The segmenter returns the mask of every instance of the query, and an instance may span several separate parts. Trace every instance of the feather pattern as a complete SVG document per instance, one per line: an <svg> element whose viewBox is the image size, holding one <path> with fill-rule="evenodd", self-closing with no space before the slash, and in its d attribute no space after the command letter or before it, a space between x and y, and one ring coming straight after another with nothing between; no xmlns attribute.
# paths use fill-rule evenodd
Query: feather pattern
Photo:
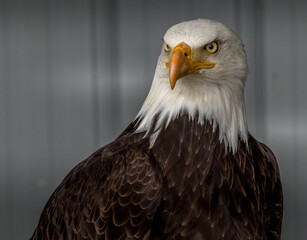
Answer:
<svg viewBox="0 0 307 240"><path fill-rule="evenodd" d="M114 141L97 151L74 168L52 194L42 213L37 227L31 239L36 240L46 239L113 240L143 239L157 240L280 240L283 202L281 185L277 162L271 150L250 135L247 128L244 103L244 87L247 71L246 57L242 43L236 35L223 24L209 20L195 20L178 24L169 29L163 38L171 49L183 42L190 47L192 61L215 63L213 68L200 70L198 74L190 74L179 80L174 91L169 88L169 70L164 63L171 61L171 55L162 50L151 89L135 121ZM203 46L213 40L220 43L219 51L215 54L204 54Z"/></svg>
<svg viewBox="0 0 307 240"><path fill-rule="evenodd" d="M199 239L208 240L218 239L255 240L280 239L282 211L282 199L278 168L274 155L267 147L249 136L249 144L240 141L237 153L227 152L225 144L220 142L218 128L214 129L209 121L201 125L197 119L191 119L187 114L182 113L159 132L154 147L149 148L150 136L144 137L144 133L134 134L138 120L130 125L118 139L101 149L75 167L67 176L55 191L46 205L32 239L166 239Z"/></svg>
<svg viewBox="0 0 307 240"><path fill-rule="evenodd" d="M145 140L139 141L140 135L129 136L125 135L101 149L75 167L66 177L50 198L41 216L39 224L32 238L33 239L109 239L142 238L146 234L153 219L161 197L161 180L151 155L138 149L140 145L146 148Z"/></svg>
<svg viewBox="0 0 307 240"><path fill-rule="evenodd" d="M187 114L181 114L178 118L171 122L167 128L161 131L152 150L156 160L163 166L162 170L167 186L167 191L162 193L161 212L159 218L159 223L162 218L163 224L159 226L159 231L151 231L156 232L162 231L165 235L159 239L279 239L280 235L282 203L281 188L277 163L271 151L264 145L256 141L253 137L249 136L248 145L241 141L238 147L238 153L228 153L224 144L219 141L219 132L207 121L204 128L197 119L191 121ZM271 212L269 206L271 201L275 202L275 209L279 209L278 214ZM277 187L279 195L272 196L272 186ZM280 224L272 229L272 219ZM191 144L197 151L190 151ZM183 144L179 144L182 138L186 139ZM168 165L163 161L167 158ZM182 129L178 133L175 129Z"/></svg>

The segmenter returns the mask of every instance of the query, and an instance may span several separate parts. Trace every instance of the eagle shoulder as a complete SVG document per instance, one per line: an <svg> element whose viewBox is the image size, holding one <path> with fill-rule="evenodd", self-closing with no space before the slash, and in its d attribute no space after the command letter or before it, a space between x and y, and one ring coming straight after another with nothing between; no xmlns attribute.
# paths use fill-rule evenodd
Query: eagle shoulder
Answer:
<svg viewBox="0 0 307 240"><path fill-rule="evenodd" d="M254 148L254 153L258 151L257 157L261 159L264 163L265 169L262 170L267 172L265 173L267 179L266 184L267 204L266 208L268 213L267 214L267 222L269 223L267 235L269 239L279 240L281 237L281 232L283 212L283 194L281 181L280 177L280 173L277 161L275 156L271 149L263 143L259 142L255 138L251 137L251 141Z"/></svg>
<svg viewBox="0 0 307 240"><path fill-rule="evenodd" d="M131 135L126 134L120 137L113 142L97 151L88 158L75 167L65 178L52 195L46 205L40 218L39 223L31 239L72 239L76 237L79 239L112 239L141 238L149 234L149 229L157 208L160 202L161 192L161 182L154 162L146 147L146 143L141 138L135 134Z"/></svg>

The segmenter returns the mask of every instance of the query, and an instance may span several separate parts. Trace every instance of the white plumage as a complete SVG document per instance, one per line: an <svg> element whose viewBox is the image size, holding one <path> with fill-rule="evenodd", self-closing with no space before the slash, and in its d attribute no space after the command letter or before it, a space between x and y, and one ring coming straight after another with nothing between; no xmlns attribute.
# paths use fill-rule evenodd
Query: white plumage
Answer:
<svg viewBox="0 0 307 240"><path fill-rule="evenodd" d="M176 87L172 90L169 86L169 69L165 63L170 61L171 55L167 53L162 49L158 62L152 85L149 93L137 117L140 117L141 121L137 131L150 130L155 115L160 114L159 120L156 126L157 131L162 123L167 122L167 124L178 116L182 111L187 111L190 117L194 118L196 114L199 114L200 122L203 117L212 122L213 126L219 126L220 136L220 141L224 141L227 147L234 152L236 152L239 139L240 138L247 143L248 133L245 110L244 97L244 88L248 70L245 52L241 40L227 27L223 24L215 21L200 19L181 23L173 26L166 33L164 37L165 43L172 49L183 41L191 47L191 59L194 61L205 61L213 62L215 66L209 69L202 68L198 74L190 74L183 77L176 83ZM203 51L204 46L213 41L218 41L220 46L219 51L215 54L210 55ZM152 135L152 144L154 143L156 132Z"/></svg>

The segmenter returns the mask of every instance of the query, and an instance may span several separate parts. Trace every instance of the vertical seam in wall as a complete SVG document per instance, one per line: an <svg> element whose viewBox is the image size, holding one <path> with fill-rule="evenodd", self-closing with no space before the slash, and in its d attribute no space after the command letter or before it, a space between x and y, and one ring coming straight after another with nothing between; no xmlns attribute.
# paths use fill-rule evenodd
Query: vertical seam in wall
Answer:
<svg viewBox="0 0 307 240"><path fill-rule="evenodd" d="M99 122L99 105L98 90L99 92L98 85L98 77L97 48L97 27L96 6L96 0L91 0L89 3L89 21L90 27L89 25L90 35L91 63L92 88L92 100L93 124L92 128L94 145L97 147L100 141L99 137L100 133Z"/></svg>
<svg viewBox="0 0 307 240"><path fill-rule="evenodd" d="M148 11L148 1L144 1L144 14L143 12L144 19L143 30L145 34L144 39L144 46L145 50L147 45L148 48L151 48L151 46L149 46L149 34L148 29L149 31L148 24L149 23L148 16L149 16ZM145 65L145 78L149 76L149 70L150 68L147 62ZM147 85L143 84L145 93L146 91ZM145 52L143 55L144 60L146 59ZM149 79L145 79L146 81Z"/></svg>
<svg viewBox="0 0 307 240"><path fill-rule="evenodd" d="M254 32L255 44L254 48L255 66L255 80L256 78L255 91L256 99L255 103L256 115L255 113L256 123L256 128L259 136L263 136L265 143L268 137L266 133L266 115L267 109L265 104L267 100L266 95L266 91L264 81L265 83L265 60L263 54L264 51L258 49L264 49L265 51L264 44L264 7L263 0L253 0L254 18L253 22L254 26Z"/></svg>
<svg viewBox="0 0 307 240"><path fill-rule="evenodd" d="M110 70L110 80L109 78L111 89L110 88L111 93L110 95L111 99L112 111L113 112L109 113L111 117L111 129L118 129L120 125L120 121L121 115L120 107L121 98L120 94L119 73L120 68L118 59L119 55L118 27L119 27L118 20L119 15L118 14L118 0L112 1L107 1L108 13L108 30L107 34L109 34L108 45L108 53L109 61L108 65Z"/></svg>
<svg viewBox="0 0 307 240"><path fill-rule="evenodd" d="M193 19L195 15L195 9L194 11L195 7L195 3L194 0L190 0L189 3L189 10L187 12L187 16L189 19Z"/></svg>
<svg viewBox="0 0 307 240"><path fill-rule="evenodd" d="M55 138L54 140L53 127L54 129L53 120L54 120L53 115L53 96L52 94L53 90L52 77L53 79L52 72L52 29L51 25L52 19L51 12L52 5L51 1L47 1L45 5L45 43L46 51L45 49L46 62L47 94L47 121L48 147L48 151L49 173L49 184L50 188L55 182L54 169L55 171L54 160L54 151L55 149L54 144Z"/></svg>
<svg viewBox="0 0 307 240"><path fill-rule="evenodd" d="M187 0L185 1L184 2L184 6L186 11L185 12L185 17L184 21L192 20L192 18L190 16L190 12L191 10L189 9L193 9L193 5L192 1L188 0Z"/></svg>
<svg viewBox="0 0 307 240"><path fill-rule="evenodd" d="M298 145L299 147L298 138L298 125L299 121L297 109L298 104L297 81L297 66L296 62L297 44L296 14L295 13L296 5L296 1L292 1L287 4L289 8L290 28L290 35L294 44L290 45L292 49L290 59L291 57L291 75L293 78L291 79L292 85L292 90L291 88L292 94L291 105L293 105L291 115L292 113L293 129L293 140L292 144L293 154L292 158L294 161L294 171L295 177L295 185L299 187L297 187L295 193L295 199L298 199L298 204L294 206L295 214L298 218L298 222L297 237L300 238L303 227L299 221L300 217L300 212L299 210L302 205L300 201L300 196L299 191L300 187L299 174L298 166L299 166L298 154L297 154L299 150Z"/></svg>
<svg viewBox="0 0 307 240"><path fill-rule="evenodd" d="M8 39L9 32L8 31L8 14L7 16L8 9L8 5L7 1L3 1L3 6L1 12L1 20L3 28L3 42L4 46L3 53L4 64L3 71L6 72L6 79L4 80L5 84L5 90L4 92L6 101L5 118L5 127L6 125L5 134L5 138L7 150L7 157L6 161L7 171L7 187L6 185L7 194L6 198L7 202L7 213L11 212L13 209L12 201L13 196L12 173L12 135L11 137L12 130L11 119L12 115L11 110L11 93L10 76L11 78L10 69L10 58L8 52L9 48ZM7 214L8 230L6 229L9 239L13 239L13 218L12 214Z"/></svg>
<svg viewBox="0 0 307 240"><path fill-rule="evenodd" d="M241 19L241 10L240 5L241 7L241 1L239 0L235 0L233 1L234 7L234 22L236 34L237 33L240 37L241 33L241 27L240 23Z"/></svg>

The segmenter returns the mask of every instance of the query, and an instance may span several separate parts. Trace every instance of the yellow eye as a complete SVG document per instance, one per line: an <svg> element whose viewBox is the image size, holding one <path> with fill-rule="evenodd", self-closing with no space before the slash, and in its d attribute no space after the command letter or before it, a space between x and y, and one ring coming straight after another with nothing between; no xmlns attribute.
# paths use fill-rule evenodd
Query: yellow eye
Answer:
<svg viewBox="0 0 307 240"><path fill-rule="evenodd" d="M214 41L210 43L206 45L205 44L204 51L205 51L210 54L213 54L217 52L219 48L218 42L216 41Z"/></svg>
<svg viewBox="0 0 307 240"><path fill-rule="evenodd" d="M166 53L169 53L171 49L168 45L168 43L167 45L164 41L163 46L163 48Z"/></svg>

